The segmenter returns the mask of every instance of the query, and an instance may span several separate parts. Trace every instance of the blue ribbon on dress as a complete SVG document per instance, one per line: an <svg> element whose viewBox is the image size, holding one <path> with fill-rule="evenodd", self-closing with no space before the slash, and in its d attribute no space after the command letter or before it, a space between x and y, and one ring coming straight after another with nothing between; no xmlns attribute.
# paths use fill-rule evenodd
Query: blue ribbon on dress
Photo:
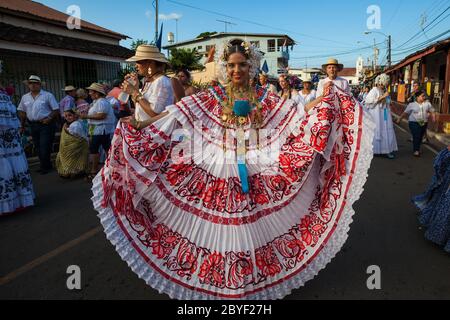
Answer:
<svg viewBox="0 0 450 320"><path fill-rule="evenodd" d="M240 153L238 150L237 159L238 167L238 171L241 182L242 193L249 194L248 171L246 164L246 158L245 151ZM248 100L236 100L233 107L233 111L235 115L240 117L244 117L248 116L252 109L250 104ZM237 136L238 141L237 146L245 145L245 134L243 137L239 134ZM241 141L242 138L244 141ZM239 146L238 149L239 151Z"/></svg>

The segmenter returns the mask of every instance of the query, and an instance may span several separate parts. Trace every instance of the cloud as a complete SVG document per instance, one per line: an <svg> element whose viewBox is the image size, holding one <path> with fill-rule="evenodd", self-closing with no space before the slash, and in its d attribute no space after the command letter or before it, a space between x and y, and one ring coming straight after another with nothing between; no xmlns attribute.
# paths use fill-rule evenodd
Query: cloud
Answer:
<svg viewBox="0 0 450 320"><path fill-rule="evenodd" d="M145 13L146 17L148 18L152 18L153 16L153 12L149 10L148 9Z"/></svg>
<svg viewBox="0 0 450 320"><path fill-rule="evenodd" d="M159 18L162 20L176 20L181 18L182 16L181 14L175 13L171 13L169 14L159 14Z"/></svg>

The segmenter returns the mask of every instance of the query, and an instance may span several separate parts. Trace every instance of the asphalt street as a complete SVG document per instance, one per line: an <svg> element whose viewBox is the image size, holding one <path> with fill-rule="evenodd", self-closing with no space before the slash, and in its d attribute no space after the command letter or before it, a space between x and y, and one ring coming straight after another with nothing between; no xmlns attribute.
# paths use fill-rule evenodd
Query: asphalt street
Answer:
<svg viewBox="0 0 450 320"><path fill-rule="evenodd" d="M425 147L422 159L413 158L408 134L396 128L400 151L395 160L379 157L374 158L364 193L355 207L356 212L347 243L334 260L313 280L294 292L286 299L450 299L450 256L437 246L425 240L417 219L417 211L410 201L411 197L425 190L431 178L434 153ZM36 206L14 215L0 217L0 299L169 299L166 295L159 294L136 276L120 258L104 235L90 201L91 193L89 183L82 180L68 181L59 179L56 172L43 176L33 173L33 180L37 197ZM81 290L68 290L66 286L67 268L75 264L81 268ZM369 290L366 285L367 267L377 265L381 270L381 290Z"/></svg>

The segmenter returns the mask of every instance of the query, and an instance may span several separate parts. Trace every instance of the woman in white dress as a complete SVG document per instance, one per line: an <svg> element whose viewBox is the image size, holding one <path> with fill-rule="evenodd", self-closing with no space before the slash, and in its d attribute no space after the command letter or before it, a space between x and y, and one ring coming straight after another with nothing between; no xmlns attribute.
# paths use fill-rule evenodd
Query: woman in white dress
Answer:
<svg viewBox="0 0 450 320"><path fill-rule="evenodd" d="M123 91L129 94L135 103L135 112L134 116L137 121L145 121L162 113L168 105L172 105L175 100L174 91L171 79L165 75L169 62L156 46L150 45L142 45L137 48L136 55L126 61L136 62L136 69L139 75L143 77L145 82L143 88L139 90L137 74L130 74L126 76L126 80L122 86Z"/></svg>
<svg viewBox="0 0 450 320"><path fill-rule="evenodd" d="M35 197L27 160L21 142L21 136L20 131L24 129L20 127L20 122L17 116L16 108L11 101L10 97L3 88L0 81L0 215L11 213L24 208L34 205L34 199Z"/></svg>
<svg viewBox="0 0 450 320"><path fill-rule="evenodd" d="M386 88L389 83L389 78L385 73L376 78L375 83L375 87L371 89L366 98L364 105L367 111L372 117L376 124L375 134L373 144L374 154L381 155L386 155L389 159L393 159L395 157L393 153L398 150L397 142L390 108L390 99L389 92L387 92Z"/></svg>
<svg viewBox="0 0 450 320"><path fill-rule="evenodd" d="M308 104L316 99L316 91L312 89L312 81L310 77L309 77L303 81L303 88L299 93L294 99L297 102L298 106L298 111L300 116L303 117L305 113L304 106Z"/></svg>
<svg viewBox="0 0 450 320"><path fill-rule="evenodd" d="M217 50L216 62L220 73L229 81L226 87L219 85L183 99L156 117L134 124L125 120L117 127L107 163L94 182L92 199L108 238L133 271L149 285L173 298L185 300L208 299L281 299L316 276L333 258L345 242L354 211L351 205L360 197L373 154L371 150L373 124L364 115L358 102L345 92L331 86L325 97L317 99L305 107L307 114L304 119L299 118L294 100L283 99L259 87L250 87L249 82L258 70L261 54L249 43L234 39Z"/></svg>

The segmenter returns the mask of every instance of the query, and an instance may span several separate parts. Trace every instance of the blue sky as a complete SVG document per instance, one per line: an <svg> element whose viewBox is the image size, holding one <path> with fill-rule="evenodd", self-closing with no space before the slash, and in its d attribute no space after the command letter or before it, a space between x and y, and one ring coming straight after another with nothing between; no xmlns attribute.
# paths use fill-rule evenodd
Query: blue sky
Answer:
<svg viewBox="0 0 450 320"><path fill-rule="evenodd" d="M349 67L354 67L357 56L363 56L366 62L368 57L373 57L373 48L369 47L375 41L380 43L380 62L385 62L386 51L385 38L382 34L365 35L368 17L367 8L371 5L377 5L381 10L381 29L375 31L392 35L393 61L398 60L415 51L415 47L450 29L450 4L448 0L347 0L343 1L317 0L252 1L236 0L219 1L203 0L160 0L160 13L169 16L173 13L182 17L178 21L178 40L182 41L194 38L203 31L224 31L224 24L216 20L226 20L236 24L229 27L228 31L260 33L286 33L299 43L291 54L290 66L295 67L318 66L328 57L334 56ZM135 39L153 40L155 31L153 0L108 1L104 0L37 0L64 13L70 5L78 5L81 9L81 18L107 28L127 35ZM164 44L167 40L167 32L176 32L176 20L164 20ZM121 42L125 46L130 46L131 40ZM433 22L425 31L421 31L421 20L423 28ZM412 41L405 42L416 34Z"/></svg>

